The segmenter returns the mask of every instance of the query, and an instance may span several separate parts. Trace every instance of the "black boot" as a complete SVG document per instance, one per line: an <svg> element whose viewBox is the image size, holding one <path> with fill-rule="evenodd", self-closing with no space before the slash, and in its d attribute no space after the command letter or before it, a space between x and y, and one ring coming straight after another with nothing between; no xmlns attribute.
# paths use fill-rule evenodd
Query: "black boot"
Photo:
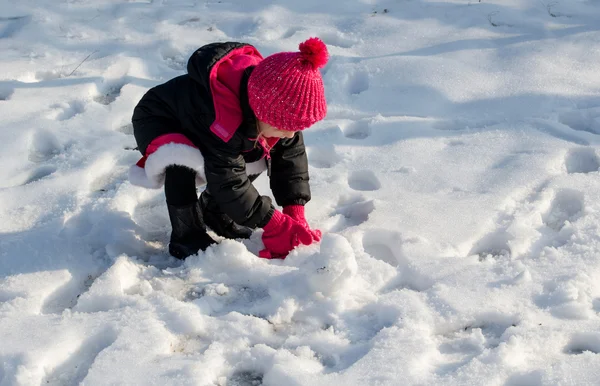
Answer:
<svg viewBox="0 0 600 386"><path fill-rule="evenodd" d="M217 242L207 234L205 225L202 218L202 212L197 201L195 203L184 206L167 205L170 219L172 226L172 231L169 246L169 251L171 255L179 259L184 259L189 256L195 254L200 250L204 251L209 246Z"/></svg>
<svg viewBox="0 0 600 386"><path fill-rule="evenodd" d="M218 235L230 239L249 239L253 232L251 228L240 225L234 222L231 218L221 211L213 197L206 190L201 193L199 201L203 214L204 221L207 227L208 227Z"/></svg>

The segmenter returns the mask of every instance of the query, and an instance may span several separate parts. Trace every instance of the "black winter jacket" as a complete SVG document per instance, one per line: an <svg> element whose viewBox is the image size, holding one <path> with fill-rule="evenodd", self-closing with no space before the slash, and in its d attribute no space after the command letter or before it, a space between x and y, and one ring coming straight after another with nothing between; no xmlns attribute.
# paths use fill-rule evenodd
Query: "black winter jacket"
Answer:
<svg viewBox="0 0 600 386"><path fill-rule="evenodd" d="M247 84L252 67L246 69L241 81L240 100L244 120L231 139L226 142L211 131L210 127L215 119L215 113L209 80L209 75L214 65L231 51L247 45L242 43L229 42L209 44L198 49L189 59L187 68L188 74L177 77L148 91L135 108L132 119L135 137L140 151L144 155L149 144L156 138L164 134L175 133L183 134L199 148L204 158L207 187L215 198L222 211L231 217L236 223L250 227L264 227L272 216L274 208L269 197L259 195L246 174L246 163L258 161L265 156L265 151L254 140L258 135L255 117L248 103ZM303 205L311 199L309 184L308 165L302 132L297 132L293 138L280 140L271 150L269 165L270 186L277 203L281 206L296 204Z"/></svg>

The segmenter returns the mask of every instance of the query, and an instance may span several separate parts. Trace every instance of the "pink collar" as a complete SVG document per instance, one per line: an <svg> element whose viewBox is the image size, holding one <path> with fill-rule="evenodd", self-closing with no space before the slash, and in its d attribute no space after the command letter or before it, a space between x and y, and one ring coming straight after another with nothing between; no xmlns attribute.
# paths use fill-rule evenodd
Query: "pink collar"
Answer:
<svg viewBox="0 0 600 386"><path fill-rule="evenodd" d="M243 115L240 102L240 87L243 74L246 68L256 65L263 59L260 53L253 46L247 45L233 50L213 65L209 77L215 112L215 120L210 127L211 131L224 141L227 142L231 139L243 121Z"/></svg>

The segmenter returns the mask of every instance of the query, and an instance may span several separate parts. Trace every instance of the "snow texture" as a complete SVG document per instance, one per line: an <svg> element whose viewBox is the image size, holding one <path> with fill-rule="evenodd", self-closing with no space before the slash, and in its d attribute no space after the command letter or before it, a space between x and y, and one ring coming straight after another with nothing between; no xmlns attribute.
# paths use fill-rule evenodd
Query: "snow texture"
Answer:
<svg viewBox="0 0 600 386"><path fill-rule="evenodd" d="M600 377L600 97L600 3L596 0L409 0L314 1L226 0L0 0L0 343L0 385L496 385L501 386L598 385ZM306 209L308 221L324 233L321 244L297 248L285 261L259 259L260 230L248 241L225 240L182 263L168 256L169 224L163 191L134 187L127 179L129 167L139 159L130 121L133 107L149 88L184 73L187 59L198 46L216 41L244 41L255 45L263 55L297 49L299 43L315 35L327 44L331 60L322 70L328 103L328 117L305 131L313 197ZM262 194L270 194L265 172L255 183Z"/></svg>

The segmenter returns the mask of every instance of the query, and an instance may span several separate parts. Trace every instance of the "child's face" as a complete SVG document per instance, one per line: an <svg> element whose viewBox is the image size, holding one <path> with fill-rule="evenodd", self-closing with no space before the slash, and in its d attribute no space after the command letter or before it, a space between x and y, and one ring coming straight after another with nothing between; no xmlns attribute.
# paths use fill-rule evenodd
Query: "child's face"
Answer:
<svg viewBox="0 0 600 386"><path fill-rule="evenodd" d="M269 138L292 138L295 133L294 131L282 130L276 128L265 122L258 121L258 125L259 131L264 137Z"/></svg>

